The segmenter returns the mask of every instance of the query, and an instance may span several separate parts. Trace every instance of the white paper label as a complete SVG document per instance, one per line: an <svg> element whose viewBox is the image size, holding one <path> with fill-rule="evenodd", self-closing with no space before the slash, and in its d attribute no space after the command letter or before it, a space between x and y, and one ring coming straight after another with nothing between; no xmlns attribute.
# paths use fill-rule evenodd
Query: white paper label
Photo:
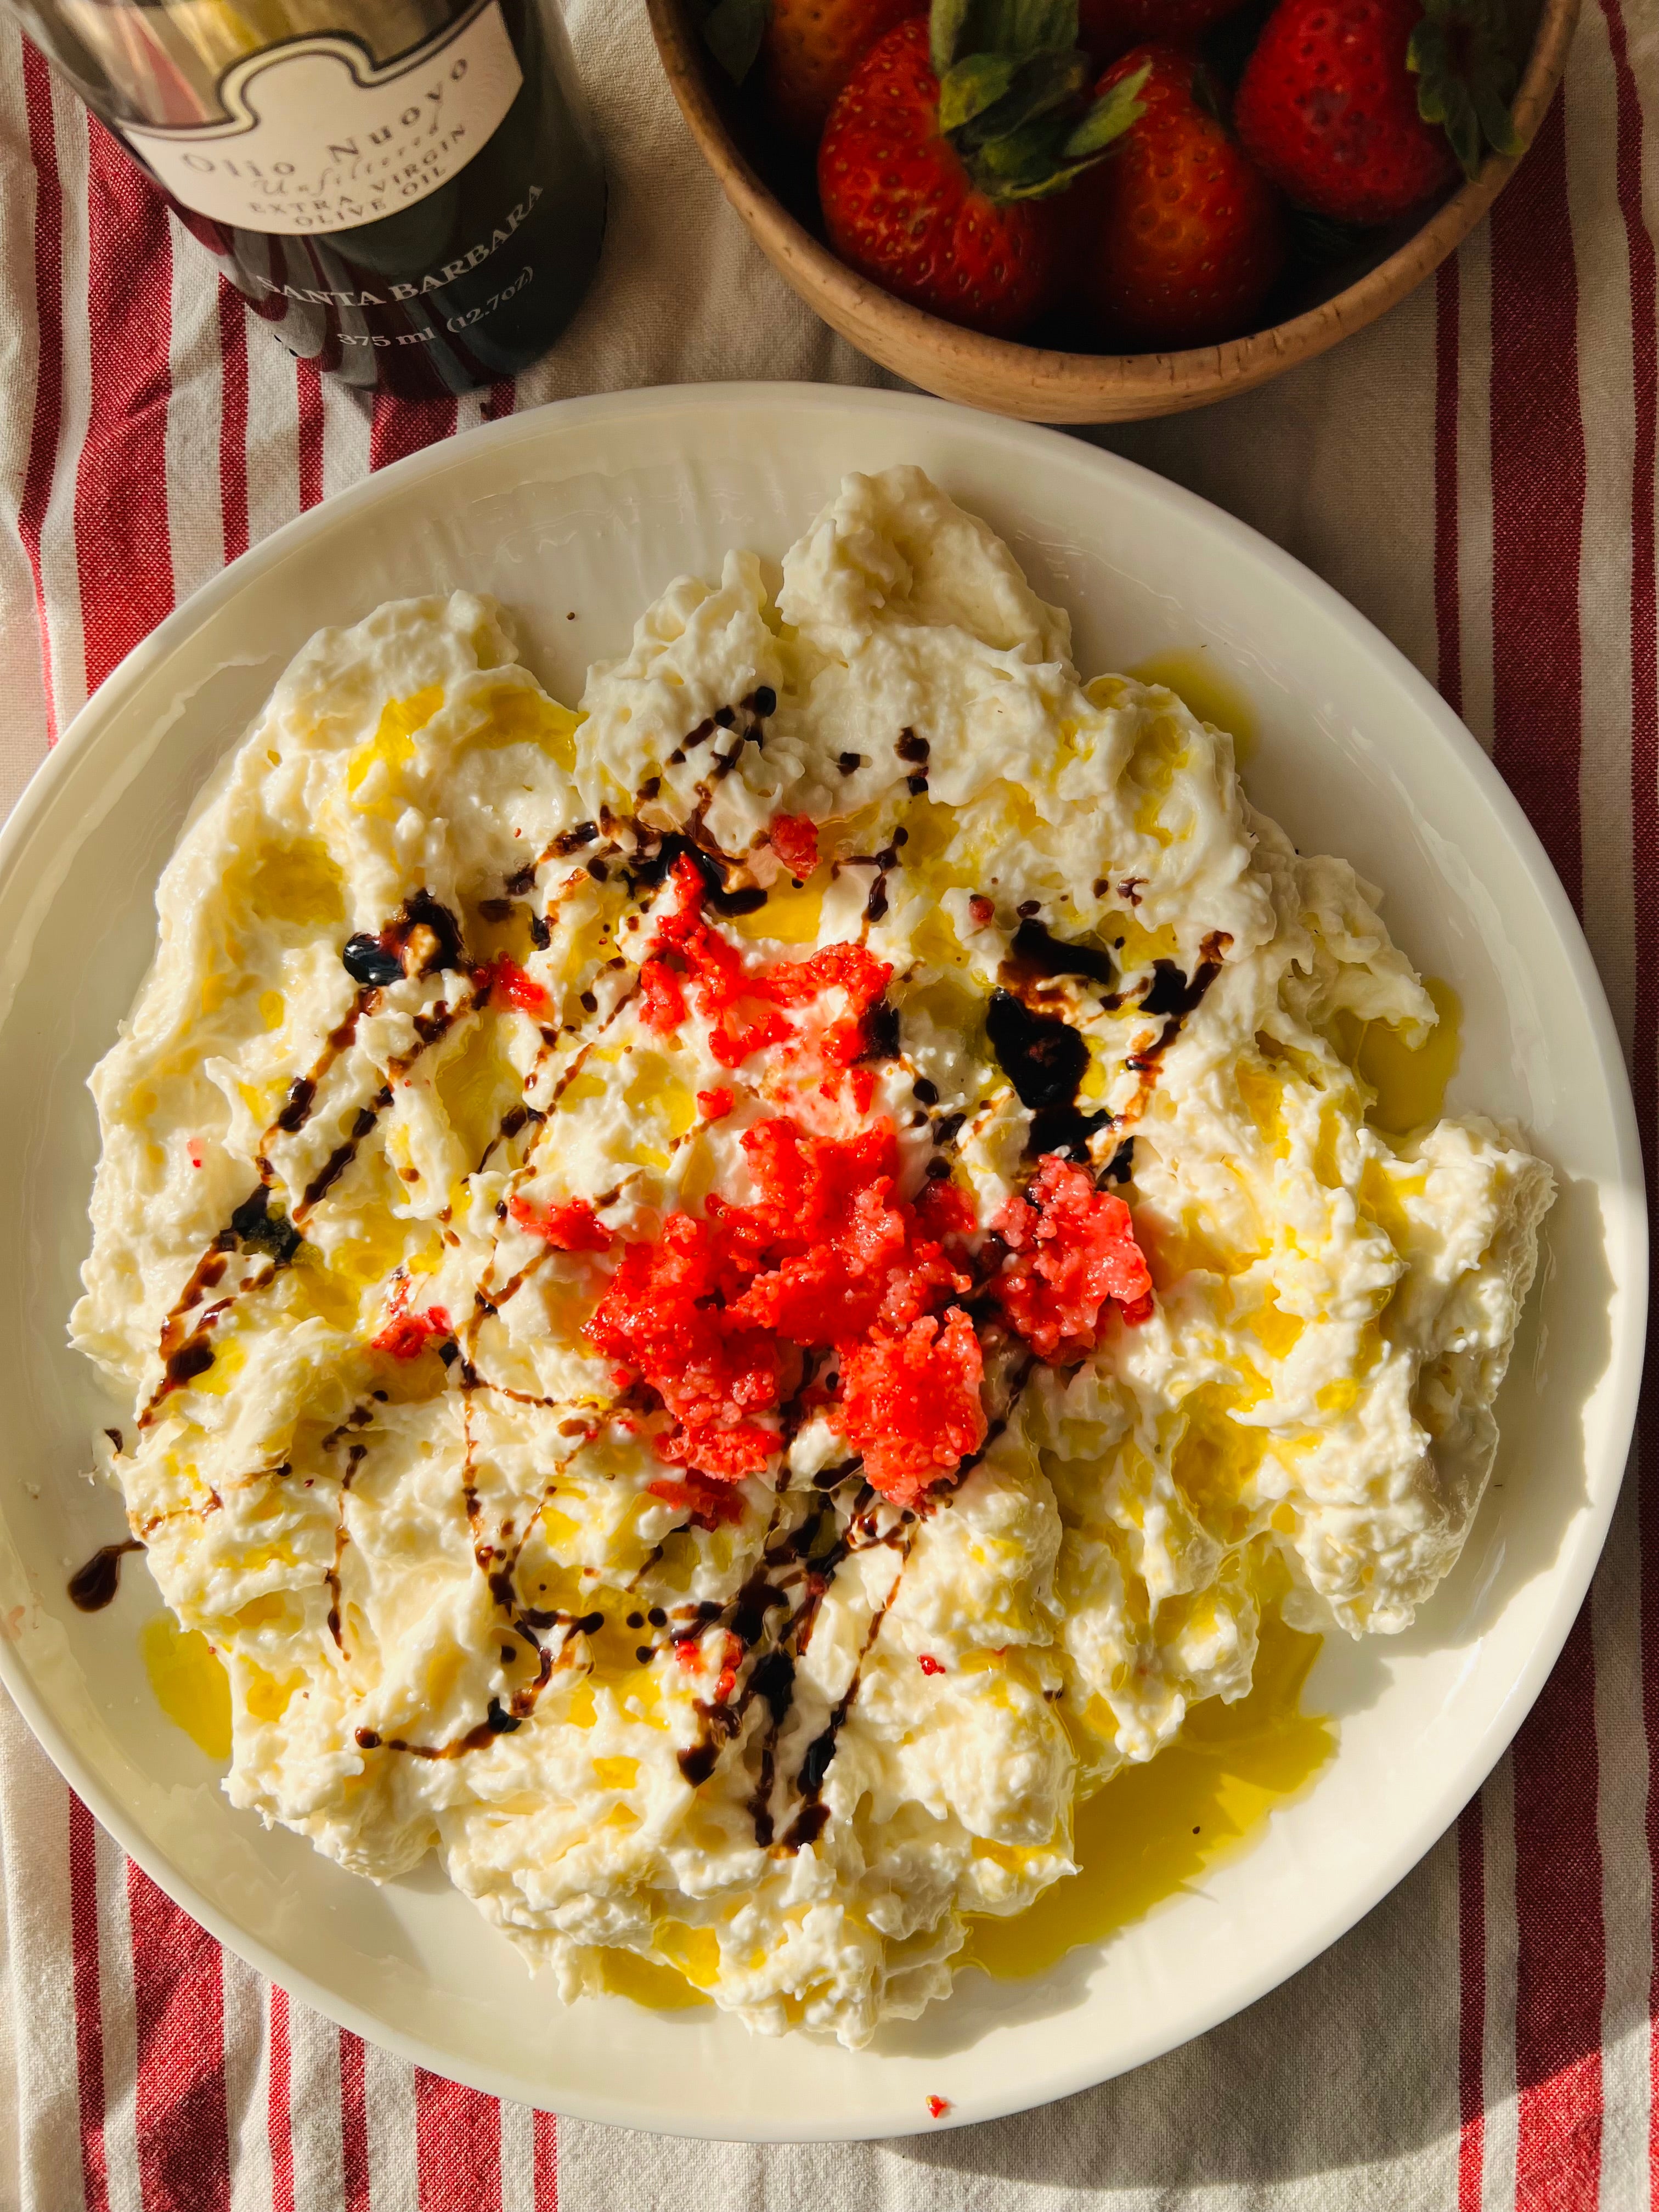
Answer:
<svg viewBox="0 0 1659 2212"><path fill-rule="evenodd" d="M498 0L489 4L415 53L376 70L356 41L337 35L312 35L246 58L228 71L219 88L229 123L167 131L123 123L122 132L171 193L183 204L225 224L285 234L334 233L380 219L428 196L465 167L499 126L523 81Z"/></svg>

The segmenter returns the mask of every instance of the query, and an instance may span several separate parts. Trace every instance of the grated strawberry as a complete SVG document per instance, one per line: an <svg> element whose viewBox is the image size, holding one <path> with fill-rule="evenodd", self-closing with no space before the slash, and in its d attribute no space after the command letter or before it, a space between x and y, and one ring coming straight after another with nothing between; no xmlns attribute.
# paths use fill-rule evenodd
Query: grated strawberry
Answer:
<svg viewBox="0 0 1659 2212"><path fill-rule="evenodd" d="M435 1305L416 1314L408 1311L412 1286L408 1277L400 1273L395 1279L386 1300L386 1318L380 1329L370 1340L370 1348L402 1360L412 1360L434 1342L453 1335L453 1325L446 1310Z"/></svg>
<svg viewBox="0 0 1659 2212"><path fill-rule="evenodd" d="M474 981L480 988L499 992L512 1005L527 1012L538 1011L548 1005L548 993L519 963L504 955L474 973Z"/></svg>
<svg viewBox="0 0 1659 2212"><path fill-rule="evenodd" d="M818 833L817 826L809 817L787 815L775 817L770 827L770 844L785 867L793 877L803 880L810 876L818 863Z"/></svg>
<svg viewBox="0 0 1659 2212"><path fill-rule="evenodd" d="M600 1225L590 1203L581 1199L568 1200L540 1213L524 1198L516 1195L509 1200L509 1215L519 1226L544 1239L554 1249L567 1252L596 1252L608 1249L612 1241L611 1234Z"/></svg>
<svg viewBox="0 0 1659 2212"><path fill-rule="evenodd" d="M660 917L641 974L641 1019L660 1035L673 1031L686 1019L689 996L710 1027L709 1050L723 1066L736 1067L754 1053L788 1041L796 1032L780 1009L805 1007L831 988L843 990L849 1012L826 1030L823 1055L834 1065L850 1065L868 1049L867 1016L885 989L892 968L850 942L823 948L803 960L747 969L738 950L702 918L707 886L695 863L683 854L674 861L673 878L680 904Z"/></svg>
<svg viewBox="0 0 1659 2212"><path fill-rule="evenodd" d="M1082 1356L1095 1346L1103 1309L1109 1299L1118 1304L1132 1323L1151 1312L1151 1276L1135 1237L1129 1209L1121 1198L1097 1189L1088 1173L1055 1153L1044 1156L1025 1196L1011 1198L993 1224L1010 1249L1010 1257L989 1286L1018 1334L1045 1360Z"/></svg>
<svg viewBox="0 0 1659 2212"><path fill-rule="evenodd" d="M763 1419L799 1382L801 1352L834 1349L841 1358L842 1392L825 1407L866 1457L872 1483L908 1504L932 1482L947 1478L985 1433L977 1389L983 1367L970 1322L951 1301L972 1289L972 1275L944 1246L973 1225L972 1205L931 1183L916 1206L896 1195L898 1139L886 1121L848 1140L816 1138L781 1116L754 1125L741 1138L757 1195L747 1206L710 1196L703 1220L672 1214L655 1243L630 1243L586 1332L598 1350L619 1362L619 1378L651 1389L675 1424L656 1445L660 1457L726 1483L762 1470L781 1441Z"/></svg>
<svg viewBox="0 0 1659 2212"><path fill-rule="evenodd" d="M842 1401L839 1423L849 1443L862 1455L868 1480L896 1504L914 1506L933 1483L957 1473L962 1461L983 1443L988 1426L979 1392L984 1370L980 1344L966 1312L951 1306L943 1317L924 1314L899 1333L877 1328L864 1342L841 1347Z"/></svg>

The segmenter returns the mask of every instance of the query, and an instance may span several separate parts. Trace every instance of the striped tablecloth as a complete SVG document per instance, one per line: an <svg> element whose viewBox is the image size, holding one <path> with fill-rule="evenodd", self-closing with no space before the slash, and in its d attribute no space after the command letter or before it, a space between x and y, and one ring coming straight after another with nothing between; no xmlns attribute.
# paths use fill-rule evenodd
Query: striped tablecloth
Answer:
<svg viewBox="0 0 1659 2212"><path fill-rule="evenodd" d="M1659 1827L1649 1749L1659 1736L1659 1429L1649 1405L1644 1478L1632 1472L1591 1599L1517 1744L1455 1831L1350 1937L1248 2014L1127 2079L1022 2119L878 2146L762 2150L654 2140L504 2106L397 2063L289 2001L201 1933L104 1837L0 1700L0 2212L619 2212L690 2204L710 2212L1060 2212L1060 2208L1635 2212L1659 2175L1653 1870ZM1101 438L1221 502L1327 576L1437 681L1520 793L1582 914L1630 1054L1645 1139L1654 1139L1659 1031L1659 694L1656 668L1656 237L1659 219L1659 7L1651 0L1589 0L1565 90L1516 181L1458 261L1370 333L1243 401ZM615 210L601 279L564 345L532 375L459 404L362 406L282 353L14 32L0 33L0 798L6 805L88 693L183 595L270 529L379 465L514 407L578 391L744 374L875 380L760 264L684 136L651 58L641 0L571 0L572 28L606 137Z"/></svg>

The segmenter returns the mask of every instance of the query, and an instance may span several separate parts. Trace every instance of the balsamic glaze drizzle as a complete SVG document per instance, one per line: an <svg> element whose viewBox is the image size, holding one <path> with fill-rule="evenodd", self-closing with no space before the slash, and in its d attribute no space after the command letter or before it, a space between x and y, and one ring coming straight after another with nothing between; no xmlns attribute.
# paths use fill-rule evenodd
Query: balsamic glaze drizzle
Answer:
<svg viewBox="0 0 1659 2212"><path fill-rule="evenodd" d="M678 1754L683 1776L693 1788L708 1779L756 1712L755 1781L748 1808L760 1847L790 1853L817 1840L830 1819L823 1792L864 1670L904 1573L920 1519L894 1511L860 1480L850 1501L844 1490L861 1472L853 1461L822 1471L799 1523L780 1535L776 1516L799 1492L780 1493L756 1570L732 1599L648 1612L662 1639L638 1645L641 1665L718 1625L739 1648L727 1697L697 1701L698 1741ZM485 1283L447 1358L465 1402L464 1497L476 1561L511 1636L536 1655L533 1671L458 1738L432 1746L358 1729L357 1745L428 1760L457 1759L522 1727L557 1666L580 1659L572 1643L598 1634L606 1617L533 1607L520 1595L516 1573L525 1537L511 1542L512 1522L487 1537L474 1476L471 1396L481 1389L526 1398L480 1376L473 1356L478 1328L516 1290L544 1251L499 1289ZM168 1376L157 1396L213 1362L208 1332L234 1297L293 1261L305 1215L327 1194L391 1101L391 1083L463 1012L488 1000L487 984L416 1020L417 1051L386 1070L387 1079L306 1188L290 1218L270 1202L271 1170L261 1146L261 1181L203 1259L162 1334ZM1111 1116L1081 1114L1075 1099L1089 1055L1083 1036L1063 1019L1025 1003L1019 993L1056 976L1079 975L1109 988L1116 971L1103 949L1066 943L1023 908L1004 975L987 1018L994 1050L1033 1119L1032 1148L1088 1157L1087 1136ZM873 1612L851 1678L787 1781L779 1774L780 1742L796 1701L798 1673L823 1599L845 1559L876 1544L896 1551L898 1565L885 1599ZM449 969L467 972L456 918L421 890L377 938L349 940L346 963L361 989L316 1066L295 1079L268 1139L297 1133L313 1111L323 1078L394 975ZM698 870L711 908L731 918L763 907L766 890L730 878L741 864L700 842L706 787L686 830L661 835L640 824L583 822L562 836L542 858L569 857L620 827L634 830L633 849L613 842L584 865L595 881L619 865L632 893L655 887L682 855ZM1204 959L1189 981L1170 962L1157 963L1140 1006L1166 1021L1166 1032L1141 1058L1153 1062L1219 972L1219 949L1206 939ZM776 709L770 687L759 687L738 709L726 708L688 734L674 759L713 739L711 782L732 769L744 742L763 742L752 723ZM349 1491L369 1447L354 1440L342 1479L327 1625L343 1650L340 1590ZM535 1124L532 1149L546 1120L528 1097L561 1033L550 1028L522 1097L507 1112L489 1149ZM898 1011L884 999L868 1018L867 1060L899 1054ZM238 1249L270 1262L183 1327L225 1274L228 1254ZM886 874L897 865L902 834L876 856L866 920L878 922L887 911ZM1000 1429L1031 1368L1029 1359L1005 1370L1007 1402L981 1448L957 1471L966 1476ZM928 745L908 730L897 741L914 793L926 788ZM134 1540L99 1553L76 1580L107 1572L112 1596L121 1553L140 1547ZM500 908L534 890L540 860L507 877ZM1100 1179L1123 1182L1133 1170L1133 1137L1119 1145ZM955 1141L961 1117L946 1116L933 1131L937 1145ZM532 914L530 931L538 946L551 942L548 919ZM780 1840L776 1801L781 1788L793 1808ZM561 1076L550 1106L586 1057L580 1050ZM950 1503L943 1492L923 1503L922 1516ZM716 731L736 733L737 744L722 750ZM851 753L839 763L844 775L863 764Z"/></svg>
<svg viewBox="0 0 1659 2212"><path fill-rule="evenodd" d="M1109 953L1102 947L1069 942L1054 936L1040 921L1026 915L1019 920L1012 941L1010 964L1022 980L1043 981L1066 975L1083 975L1109 989L1115 980L1115 967Z"/></svg>
<svg viewBox="0 0 1659 2212"><path fill-rule="evenodd" d="M126 1554L144 1550L142 1541L131 1537L119 1542L102 1546L70 1577L67 1588L70 1600L79 1610L89 1613L103 1609L113 1601L118 1588L121 1559Z"/></svg>

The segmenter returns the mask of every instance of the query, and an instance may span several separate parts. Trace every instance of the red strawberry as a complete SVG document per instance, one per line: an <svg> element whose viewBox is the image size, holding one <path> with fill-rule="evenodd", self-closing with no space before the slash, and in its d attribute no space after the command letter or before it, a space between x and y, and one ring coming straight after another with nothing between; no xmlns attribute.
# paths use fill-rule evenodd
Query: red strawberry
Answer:
<svg viewBox="0 0 1659 2212"><path fill-rule="evenodd" d="M960 155L939 130L939 82L930 64L927 21L917 17L890 33L864 58L833 109L818 151L818 191L830 243L844 259L909 303L984 331L1008 336L1026 325L1050 301L1059 278L1061 232L1058 210L1042 200L997 204L977 189Z"/></svg>
<svg viewBox="0 0 1659 2212"><path fill-rule="evenodd" d="M860 60L832 111L820 144L817 177L829 240L842 258L905 301L975 329L1005 337L1021 331L1058 295L1066 225L1053 199L1098 159L1136 114L1133 81L1089 103L1087 60L1076 48L1023 44L1016 34L986 52L961 51L968 11L961 0L934 0L932 20L919 15L891 30Z"/></svg>
<svg viewBox="0 0 1659 2212"><path fill-rule="evenodd" d="M1476 0L1282 0L1263 28L1237 89L1234 118L1242 141L1257 163L1297 204L1341 222L1384 223L1408 212L1454 179L1460 159L1471 175L1479 166L1484 140L1503 152L1521 150L1507 109L1514 76L1499 33Z"/></svg>
<svg viewBox="0 0 1659 2212"><path fill-rule="evenodd" d="M1088 188L1094 224L1085 248L1085 285L1109 337L1151 349L1199 345L1247 331L1285 264L1285 226L1278 196L1197 95L1208 88L1201 65L1179 50L1155 45L1135 48L1105 74L1097 89L1103 94L1143 69L1147 72L1139 94L1143 112Z"/></svg>
<svg viewBox="0 0 1659 2212"><path fill-rule="evenodd" d="M1150 40L1183 45L1237 9L1242 0L1079 0L1079 37L1081 44L1102 62L1111 61L1135 45Z"/></svg>
<svg viewBox="0 0 1659 2212"><path fill-rule="evenodd" d="M771 0L769 17L762 42L766 98L785 130L805 146L815 148L833 104L863 54L892 27L918 11L918 0Z"/></svg>

